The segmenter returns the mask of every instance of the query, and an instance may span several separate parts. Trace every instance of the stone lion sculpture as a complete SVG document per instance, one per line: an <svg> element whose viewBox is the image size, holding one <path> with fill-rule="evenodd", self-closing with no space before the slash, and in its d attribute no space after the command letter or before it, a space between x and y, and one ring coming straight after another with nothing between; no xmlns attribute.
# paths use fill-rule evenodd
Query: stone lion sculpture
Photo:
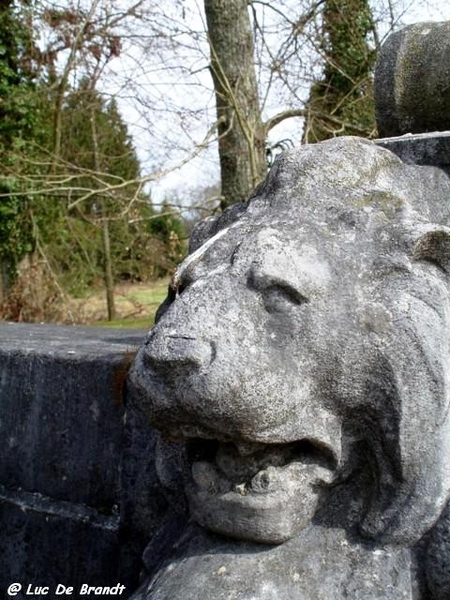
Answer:
<svg viewBox="0 0 450 600"><path fill-rule="evenodd" d="M134 398L161 435L156 461L160 479L179 509L185 500L191 523L169 557L164 559L135 598L238 598L323 599L450 598L446 506L450 491L450 259L450 182L444 173L431 167L407 166L391 153L359 138L340 138L283 153L249 201L199 225L192 235L190 253L177 270L155 326L139 352L130 379Z"/></svg>

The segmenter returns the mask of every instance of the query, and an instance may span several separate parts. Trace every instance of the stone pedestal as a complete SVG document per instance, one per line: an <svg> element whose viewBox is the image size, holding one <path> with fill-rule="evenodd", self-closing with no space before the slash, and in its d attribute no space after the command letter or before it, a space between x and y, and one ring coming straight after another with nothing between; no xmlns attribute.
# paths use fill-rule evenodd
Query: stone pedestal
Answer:
<svg viewBox="0 0 450 600"><path fill-rule="evenodd" d="M141 331L38 325L0 324L0 437L3 443L0 458L0 596L6 597L6 587L14 582L29 583L54 588L59 583L76 588L83 583L95 586L115 585L119 582L127 586L125 597L136 587L141 566L141 554L165 510L165 502L160 494L152 459L154 440L147 428L143 434L138 414L130 413L125 426L124 385L129 365L145 334Z"/></svg>

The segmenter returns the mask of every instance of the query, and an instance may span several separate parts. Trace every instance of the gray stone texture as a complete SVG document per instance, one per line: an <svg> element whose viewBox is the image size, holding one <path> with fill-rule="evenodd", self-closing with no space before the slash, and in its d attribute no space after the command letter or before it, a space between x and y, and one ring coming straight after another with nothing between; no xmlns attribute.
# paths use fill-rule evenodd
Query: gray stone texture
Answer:
<svg viewBox="0 0 450 600"><path fill-rule="evenodd" d="M91 585L115 585L120 578L129 591L137 585L141 564L140 554L166 511L166 503L158 488L153 462L146 459L154 453L155 436L142 427L139 414L129 411L125 425L124 384L129 365L144 335L142 331L11 324L0 324L0 436L2 440L0 459L0 595L6 597L6 587L15 581L51 586L58 583L75 586L84 583Z"/></svg>
<svg viewBox="0 0 450 600"><path fill-rule="evenodd" d="M397 598L429 600L449 597L450 560L442 555L438 566L434 557L445 544L448 521L446 505L450 494L450 375L450 228L450 180L440 168L407 165L386 149L359 138L338 138L281 154L249 202L203 223L192 236L191 252L175 273L169 296L159 312L159 319L136 357L129 384L135 402L162 435L156 446L156 469L175 510L217 536L189 527L177 542L172 532L159 534L167 545L167 553L148 563L149 578L135 599L220 598L365 599Z"/></svg>
<svg viewBox="0 0 450 600"><path fill-rule="evenodd" d="M192 527L187 529L170 558L163 563L156 574L147 580L133 597L133 600L145 600L156 598L160 600L196 600L203 598L210 600L341 600L348 597L354 600L401 600L414 597L417 591L410 575L410 553L403 547L385 547L376 551L369 545L350 542L342 529L315 527L307 528L296 538L278 546L268 547L242 542L230 541L201 532Z"/></svg>
<svg viewBox="0 0 450 600"><path fill-rule="evenodd" d="M440 23L420 23L412 25L390 35L379 52L375 74L374 88L378 129L380 137L388 137L411 133L419 133L450 130L450 21Z"/></svg>
<svg viewBox="0 0 450 600"><path fill-rule="evenodd" d="M391 151L398 156L407 164L425 165L438 167L450 175L450 132L435 132L437 133L407 134L402 136L375 140L376 144Z"/></svg>
<svg viewBox="0 0 450 600"><path fill-rule="evenodd" d="M86 511L85 507L71 505L63 507L53 500L45 503L44 510L41 503L36 504L30 496L23 492L14 494L0 494L0 521L2 525L0 535L0 598L8 598L6 591L11 583L17 582L48 586L54 590L59 583L77 588L84 583L99 586L115 583L121 575L121 539L119 533L119 520L106 517L102 519L93 511ZM132 587L136 586L138 568L135 563L131 578L125 575L128 584ZM18 599L25 598L25 594Z"/></svg>

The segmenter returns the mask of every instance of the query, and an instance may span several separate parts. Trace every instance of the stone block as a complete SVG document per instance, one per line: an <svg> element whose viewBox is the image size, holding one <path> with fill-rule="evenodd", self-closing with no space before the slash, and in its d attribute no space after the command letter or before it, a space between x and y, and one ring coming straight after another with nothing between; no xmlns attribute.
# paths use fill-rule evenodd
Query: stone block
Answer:
<svg viewBox="0 0 450 600"><path fill-rule="evenodd" d="M3 487L0 491L0 561L0 597L7 598L6 591L9 585L16 582L26 585L47 586L53 591L58 584L78 587L84 583L95 586L105 586L117 581L120 565L119 516L103 516L86 507L65 502L56 502L38 495L25 492L7 492Z"/></svg>
<svg viewBox="0 0 450 600"><path fill-rule="evenodd" d="M117 501L119 486L119 467L122 445L124 408L122 391L125 374L143 334L103 331L98 329L31 325L0 325L0 396L1 402L0 435L3 440L3 448L0 458L0 482L8 488L35 491L57 499L86 504L105 512L111 511Z"/></svg>
<svg viewBox="0 0 450 600"><path fill-rule="evenodd" d="M418 133L450 130L450 22L432 23L426 22L411 25L390 35L379 52L375 73L374 89L378 129L380 137L390 137L410 133Z"/></svg>
<svg viewBox="0 0 450 600"><path fill-rule="evenodd" d="M127 594L137 585L143 549L158 525L166 507L157 482L153 457L156 435L146 427L143 431L138 411L125 408L125 379L130 364L145 332L141 331L25 324L0 324L0 434L3 444L0 460L0 518L2 525L0 536L0 591L15 581L47 586L59 583L67 585L114 585L119 581L127 586Z"/></svg>
<svg viewBox="0 0 450 600"><path fill-rule="evenodd" d="M443 169L448 175L450 172L450 132L440 132L416 134L407 134L400 136L375 140L376 144L391 151L402 159L406 164L410 164L434 166Z"/></svg>

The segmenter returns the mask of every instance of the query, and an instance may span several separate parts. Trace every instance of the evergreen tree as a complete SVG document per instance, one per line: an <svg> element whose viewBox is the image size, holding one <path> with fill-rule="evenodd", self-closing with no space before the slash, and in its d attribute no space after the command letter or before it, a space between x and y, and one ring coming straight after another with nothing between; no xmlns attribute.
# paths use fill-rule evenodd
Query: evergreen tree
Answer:
<svg viewBox="0 0 450 600"><path fill-rule="evenodd" d="M31 239L30 228L26 218L27 203L25 198L5 195L19 191L18 181L10 174L14 172L14 152L34 136L38 119L36 107L35 83L36 71L33 67L34 46L32 36L26 20L27 5L21 1L5 0L0 4L0 163L2 167L0 173L0 245L0 302L8 289L18 262L25 253L30 250Z"/></svg>
<svg viewBox="0 0 450 600"><path fill-rule="evenodd" d="M99 92L89 87L89 81L85 79L81 83L78 89L71 91L66 98L62 114L62 135L64 142L61 152L62 163L61 168L65 170L75 167L74 174L79 173L85 184L92 187L94 183L93 179L89 173L101 173L104 181L113 184L119 179L126 181L134 181L138 179L140 174L140 165L126 126L118 109L117 104L113 98L108 104ZM86 181L86 177L90 178L90 182Z"/></svg>
<svg viewBox="0 0 450 600"><path fill-rule="evenodd" d="M33 66L34 47L31 32L26 23L26 4L12 0L4 0L0 5L0 151L2 155L22 140L32 136L36 119L34 103L34 81L37 73Z"/></svg>
<svg viewBox="0 0 450 600"><path fill-rule="evenodd" d="M65 225L50 235L45 235L44 243L54 272L58 274L63 286L72 293L81 294L88 288L106 278L105 268L108 261L111 270L109 286L123 279L144 280L167 274L181 257L182 245L181 221L174 215L167 216L164 208L160 215L152 206L149 196L140 189L140 165L125 123L114 100L106 102L99 92L90 88L88 80L83 80L78 88L67 95L63 106L61 159L54 174L71 178L70 199L65 194L58 197L59 204L74 206L64 217ZM105 234L108 238L105 249Z"/></svg>

